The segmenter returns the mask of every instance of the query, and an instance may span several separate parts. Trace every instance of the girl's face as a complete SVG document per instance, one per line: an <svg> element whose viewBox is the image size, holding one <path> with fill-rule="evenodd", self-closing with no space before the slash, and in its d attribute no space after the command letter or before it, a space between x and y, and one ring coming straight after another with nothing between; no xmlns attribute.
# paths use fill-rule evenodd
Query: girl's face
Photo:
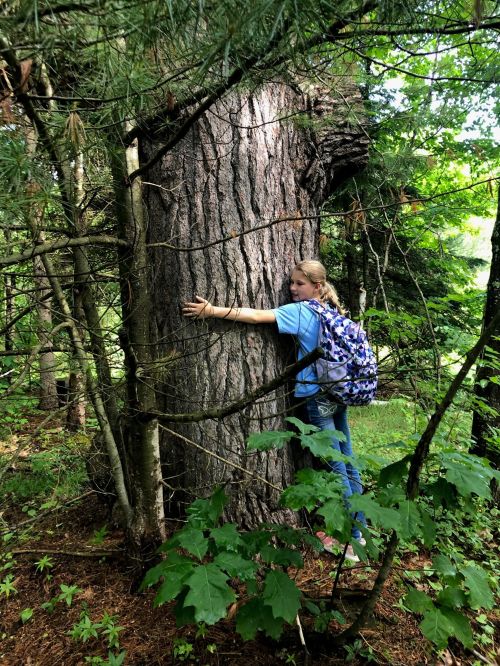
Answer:
<svg viewBox="0 0 500 666"><path fill-rule="evenodd" d="M294 270L291 275L289 287L291 296L293 302L297 302L305 300L318 299L320 295L321 287L320 283L314 283L309 280L301 270Z"/></svg>

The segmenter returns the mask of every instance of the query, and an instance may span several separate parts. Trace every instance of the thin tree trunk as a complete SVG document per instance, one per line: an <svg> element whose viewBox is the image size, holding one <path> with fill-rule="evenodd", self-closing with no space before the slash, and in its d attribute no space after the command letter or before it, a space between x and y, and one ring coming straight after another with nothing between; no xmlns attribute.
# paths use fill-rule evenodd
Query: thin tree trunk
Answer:
<svg viewBox="0 0 500 666"><path fill-rule="evenodd" d="M50 285L45 272L43 264L40 257L35 257L33 261L34 271L34 278L37 291L38 335L40 341L43 345L43 350L40 354L39 359L40 381L40 393L39 408L43 410L53 410L58 408L58 398L55 374L56 368L54 352L52 350L52 338L49 334L52 327L52 299L46 298L47 293L50 289ZM44 241L40 232L39 241Z"/></svg>
<svg viewBox="0 0 500 666"><path fill-rule="evenodd" d="M71 309L64 294L48 253L40 256L48 282L58 303L60 311L68 326L75 352L75 356L85 380L86 384L105 443L118 499L127 524L132 524L133 513L125 483L124 475L119 453L99 391L92 374L79 330L72 315ZM29 153L33 155L37 141L36 130L31 126L26 133ZM26 220L35 242L40 242L40 231L33 217L28 216ZM69 213L68 206L64 209Z"/></svg>
<svg viewBox="0 0 500 666"><path fill-rule="evenodd" d="M142 201L142 183L139 177L129 184L127 176L139 167L137 139L126 150L112 152L112 168L120 236L129 242L131 248L119 253L123 323L121 342L125 353L127 390L126 425L125 443L130 474L130 489L134 510L134 521L129 527L131 538L143 543L157 544L165 537L163 491L159 444L159 427L157 419L150 416L151 412L156 410L156 396L151 376L153 353L151 333L151 300L148 281L148 260L146 246L146 226Z"/></svg>
<svg viewBox="0 0 500 666"><path fill-rule="evenodd" d="M499 362L500 358L500 324L489 344L487 351L483 352L476 376L475 393L480 402L473 411L472 433L473 443L470 450L474 454L486 457L493 463L496 468L500 468L500 450L498 444L494 445L494 440L500 430L500 384L497 380L500 376ZM500 309L500 189L499 187L497 215L491 239L492 249L492 255L483 322L483 327L487 327L495 315ZM483 401L488 409L480 408Z"/></svg>
<svg viewBox="0 0 500 666"><path fill-rule="evenodd" d="M14 350L14 330L13 326L14 318L14 295L16 284L14 273L5 273L3 277L4 281L5 306L4 347L5 351L9 352ZM12 380L12 368L10 368L1 376L9 385ZM5 238L8 245L10 241L10 233L5 230Z"/></svg>
<svg viewBox="0 0 500 666"><path fill-rule="evenodd" d="M76 431L84 427L86 412L84 383L82 374L76 358L73 357L70 366L70 370L68 390L69 404L67 415L67 428L71 431ZM73 203L75 232L77 236L84 236L86 232L84 220L80 210L83 197L83 158L82 151L76 153L71 182L73 186L71 196ZM76 247L73 251L74 267L73 302L73 314L75 321L79 323L80 336L84 339L84 331L85 315L83 305L83 292L90 277L79 272L79 253L87 251Z"/></svg>
<svg viewBox="0 0 500 666"><path fill-rule="evenodd" d="M428 455L433 438L444 415L451 404L457 392L484 348L488 344L500 325L500 311L498 309L472 349L470 349L461 368L449 386L445 395L437 406L428 423L416 447L411 459L406 486L406 497L411 500L415 500L419 493L421 472ZM380 596L386 581L390 573L399 541L397 533L393 530L386 548L378 574L367 600L355 621L337 637L336 642L343 644L355 637L363 628L372 616L376 603Z"/></svg>
<svg viewBox="0 0 500 666"><path fill-rule="evenodd" d="M280 340L274 326L252 326L222 321L189 322L181 317L181 303L199 294L216 303L269 308L289 302L288 277L296 261L317 256L319 231L318 208L335 186L365 163L368 145L362 132L345 124L342 97L323 93L309 97L285 85L273 84L252 95L231 94L202 117L179 146L149 172L144 187L149 220L149 241L159 244L151 250L151 280L159 355L170 362L160 364L155 377L163 409L168 412L186 412L215 407L234 401L279 374L294 357L292 341L284 335ZM196 424L175 424L177 433L212 450L219 457L207 456L170 435L162 437L165 480L175 490L169 509L175 510L198 496L206 496L219 484L231 498L225 515L249 528L265 521L296 521L296 517L278 505L279 493L238 470L232 462L282 488L292 481L295 468L290 450L246 454L245 441L252 432L281 429L290 400L291 384L232 417ZM321 128L316 132L300 128L295 118L306 114L311 124L321 115ZM156 150L155 143L144 144L144 162ZM357 91L342 92L350 101L359 100ZM220 239L232 236L236 238L220 244ZM197 247L196 251L175 250Z"/></svg>

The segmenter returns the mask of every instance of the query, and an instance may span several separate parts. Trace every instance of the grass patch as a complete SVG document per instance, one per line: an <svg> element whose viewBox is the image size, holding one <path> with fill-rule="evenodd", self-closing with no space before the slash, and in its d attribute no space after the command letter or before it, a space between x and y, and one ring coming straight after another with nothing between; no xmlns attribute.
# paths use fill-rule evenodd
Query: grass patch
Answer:
<svg viewBox="0 0 500 666"><path fill-rule="evenodd" d="M349 408L349 420L354 451L359 455L379 456L393 462L413 450L428 421L428 417L419 406L404 399L398 398L390 401L359 408ZM472 418L471 413L461 406L454 406L449 409L442 422L435 439L435 444L453 446L466 451L470 443L470 435Z"/></svg>
<svg viewBox="0 0 500 666"><path fill-rule="evenodd" d="M7 467L6 472L0 484L0 495L4 501L10 504L26 503L40 505L50 500L54 501L63 500L76 496L87 479L87 475L85 466L84 451L89 446L89 437L79 434L70 436L63 432L52 432L50 438L45 438L42 450L32 452L25 449L11 467L12 455L3 453L0 457L0 469Z"/></svg>

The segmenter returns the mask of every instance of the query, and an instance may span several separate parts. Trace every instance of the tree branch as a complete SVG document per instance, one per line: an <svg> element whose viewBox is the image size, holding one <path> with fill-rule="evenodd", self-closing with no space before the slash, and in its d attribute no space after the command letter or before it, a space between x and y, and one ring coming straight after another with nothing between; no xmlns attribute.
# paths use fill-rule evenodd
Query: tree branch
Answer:
<svg viewBox="0 0 500 666"><path fill-rule="evenodd" d="M279 375L267 383L259 387L248 395L224 407L198 412L174 414L150 413L139 415L151 418L158 418L160 423L166 422L175 423L192 423L212 419L221 419L242 410L264 396L281 386L289 379L296 375L299 371L308 366L323 355L323 351L319 346L299 361L289 366Z"/></svg>
<svg viewBox="0 0 500 666"><path fill-rule="evenodd" d="M129 245L125 240L110 236L91 236L89 237L83 237L57 240L39 244L21 253L0 258L0 268L20 263L23 261L29 260L36 256L47 254L56 250L71 247L78 247L92 245L107 245L128 247Z"/></svg>
<svg viewBox="0 0 500 666"><path fill-rule="evenodd" d="M234 468L274 489L281 492L283 489L271 483L264 478L231 461L224 458L184 436L160 424L161 429L173 436L194 447L208 455Z"/></svg>
<svg viewBox="0 0 500 666"><path fill-rule="evenodd" d="M406 487L406 497L411 500L417 498L421 471L428 454L433 437L443 417L468 373L500 323L500 311L498 311L475 345L467 353L465 361L432 416L416 447L411 460ZM393 531L384 555L382 564L367 602L352 625L338 636L335 640L342 644L355 637L366 624L373 612L386 580L391 570L399 539L396 531Z"/></svg>
<svg viewBox="0 0 500 666"><path fill-rule="evenodd" d="M179 116L187 108L194 103L200 102L199 106L190 114L168 142L160 149L155 156L129 176L129 185L136 177L141 175L156 163L183 138L198 119L220 98L242 80L246 73L259 64L264 64L265 57L286 38L287 32L287 26L283 31L274 36L268 44L265 51L245 59L239 67L235 69L226 80L212 91L208 88L199 91L190 99L182 101L182 105L175 105L173 109L155 116L135 127L123 137L123 143L127 145L154 125ZM350 16L358 17L375 8L377 4L375 0L364 0L361 5L352 11ZM339 33L349 25L351 19L347 17L338 20L329 27L328 35ZM290 58L287 51L265 63L267 69L274 67L285 62ZM308 40L301 47L302 52L314 45L314 40Z"/></svg>

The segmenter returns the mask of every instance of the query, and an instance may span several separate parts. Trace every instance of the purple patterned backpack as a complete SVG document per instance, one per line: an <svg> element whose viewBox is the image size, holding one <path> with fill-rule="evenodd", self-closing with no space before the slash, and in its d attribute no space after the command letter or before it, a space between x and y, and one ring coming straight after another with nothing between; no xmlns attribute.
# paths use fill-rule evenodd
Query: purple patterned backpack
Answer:
<svg viewBox="0 0 500 666"><path fill-rule="evenodd" d="M368 342L365 332L359 324L341 315L336 309L324 306L315 300L309 300L304 303L311 309L318 314L320 322L318 340L318 344L325 352L324 357L316 360L316 369L319 383L323 391L327 392L334 401L347 406L356 405L367 405L374 399L377 387L377 365L375 356Z"/></svg>

